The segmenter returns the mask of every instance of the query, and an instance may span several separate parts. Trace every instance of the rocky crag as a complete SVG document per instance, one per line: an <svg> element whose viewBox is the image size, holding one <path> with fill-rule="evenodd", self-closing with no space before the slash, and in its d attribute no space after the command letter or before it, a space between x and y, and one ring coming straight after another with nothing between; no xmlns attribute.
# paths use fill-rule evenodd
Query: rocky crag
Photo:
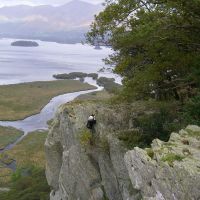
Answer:
<svg viewBox="0 0 200 200"><path fill-rule="evenodd" d="M182 130L178 133L172 133L169 142L163 142L157 139L153 141L151 149L142 150L136 147L134 150L130 151L125 154L125 161L133 187L134 188L140 191L142 196L144 200L200 200L200 128L196 126L189 126L184 130Z"/></svg>
<svg viewBox="0 0 200 200"><path fill-rule="evenodd" d="M50 196L50 200L137 200L141 199L174 200L195 200L200 199L200 128L195 126L189 126L184 130L179 133L172 133L170 140L166 143L159 140L154 140L151 149L141 149L137 147L130 151L128 151L121 141L117 138L118 133L128 130L134 129L134 120L139 113L137 113L125 106L115 106L91 103L73 103L61 106L56 117L52 123L45 145L46 156L47 160L46 171L47 180L52 189ZM87 117L95 111L98 121L94 131L92 139L88 143L87 132L85 128Z"/></svg>

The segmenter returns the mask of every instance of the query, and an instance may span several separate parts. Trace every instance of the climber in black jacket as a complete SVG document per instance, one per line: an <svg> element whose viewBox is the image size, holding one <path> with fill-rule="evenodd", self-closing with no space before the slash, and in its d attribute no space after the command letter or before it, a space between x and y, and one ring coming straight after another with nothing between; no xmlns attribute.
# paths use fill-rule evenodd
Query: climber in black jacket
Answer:
<svg viewBox="0 0 200 200"><path fill-rule="evenodd" d="M94 114L93 114L89 116L87 123L87 128L89 129L93 129L93 127L96 123L96 118Z"/></svg>

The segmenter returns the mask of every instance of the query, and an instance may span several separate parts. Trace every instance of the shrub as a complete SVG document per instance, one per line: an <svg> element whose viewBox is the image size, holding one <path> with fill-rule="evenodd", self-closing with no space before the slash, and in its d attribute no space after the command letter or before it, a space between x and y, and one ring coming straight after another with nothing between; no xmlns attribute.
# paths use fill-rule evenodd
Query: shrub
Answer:
<svg viewBox="0 0 200 200"><path fill-rule="evenodd" d="M98 77L97 84L100 86L105 86L107 84L112 83L116 80L114 78L100 77L99 79Z"/></svg>
<svg viewBox="0 0 200 200"><path fill-rule="evenodd" d="M16 173L13 173L11 178L12 182L14 182L20 179L22 175L22 169L18 169L14 172Z"/></svg>
<svg viewBox="0 0 200 200"><path fill-rule="evenodd" d="M172 113L167 109L163 108L161 108L159 112L148 115L144 115L136 119L135 126L140 128L142 131L144 135L144 143L147 145L151 144L152 140L156 138L157 138L164 141L168 141L171 132L179 130L181 125L179 121L176 121L176 114Z"/></svg>
<svg viewBox="0 0 200 200"><path fill-rule="evenodd" d="M92 133L89 131L91 130L85 129L82 131L81 130L80 137L80 141L81 145L83 145L85 147L89 145L91 143L92 139Z"/></svg>
<svg viewBox="0 0 200 200"><path fill-rule="evenodd" d="M70 79L83 78L87 77L87 74L86 73L78 72L72 72L68 74L61 74L53 75L54 78L59 79Z"/></svg>
<svg viewBox="0 0 200 200"><path fill-rule="evenodd" d="M119 140L123 141L125 145L128 149L132 149L137 146L143 148L145 146L143 142L144 138L143 139L144 135L140 132L136 131L123 131L125 132L121 132L118 137Z"/></svg>
<svg viewBox="0 0 200 200"><path fill-rule="evenodd" d="M189 100L185 105L183 109L183 113L184 119L186 124L192 124L199 125L200 127L200 95L198 95L194 97Z"/></svg>
<svg viewBox="0 0 200 200"><path fill-rule="evenodd" d="M147 148L146 151L149 157L151 157L153 160L154 154L154 153L152 149L151 148Z"/></svg>
<svg viewBox="0 0 200 200"><path fill-rule="evenodd" d="M175 120L177 116L173 113L164 108L161 108L159 112L154 113L150 114L144 114L138 117L134 120L134 127L137 127L138 131L127 131L123 132L119 135L119 139L124 141L124 142L127 147L127 148L132 149L136 146L143 148L149 147L153 140L157 138L164 141L168 141L168 140L170 136L171 132L179 130L181 125L180 122Z"/></svg>
<svg viewBox="0 0 200 200"><path fill-rule="evenodd" d="M88 77L92 77L95 81L98 77L98 74L94 73L89 73L89 74L81 72L72 72L68 74L64 73L66 74L59 74L53 75L54 78L59 79L74 79L78 78L82 80L84 80L84 78Z"/></svg>
<svg viewBox="0 0 200 200"><path fill-rule="evenodd" d="M173 162L176 161L182 161L184 158L184 156L179 155L172 153L170 153L168 154L163 157L162 157L161 161L165 162L169 162L167 163L171 166L173 166Z"/></svg>
<svg viewBox="0 0 200 200"><path fill-rule="evenodd" d="M86 75L89 77L91 77L95 80L97 80L98 76L98 74L96 73L90 73Z"/></svg>
<svg viewBox="0 0 200 200"><path fill-rule="evenodd" d="M100 86L104 87L106 91L108 91L110 93L116 93L120 91L121 87L121 85L120 85L116 83L115 84L115 79L113 78L101 77L97 79L97 84Z"/></svg>

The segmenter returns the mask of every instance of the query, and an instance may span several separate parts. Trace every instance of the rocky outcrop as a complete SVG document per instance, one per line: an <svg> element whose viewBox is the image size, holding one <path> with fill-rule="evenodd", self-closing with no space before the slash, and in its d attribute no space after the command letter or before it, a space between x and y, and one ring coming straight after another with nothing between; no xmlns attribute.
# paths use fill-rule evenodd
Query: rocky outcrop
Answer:
<svg viewBox="0 0 200 200"><path fill-rule="evenodd" d="M184 130L182 130L178 133L172 133L169 142L163 142L157 139L153 141L151 149L142 150L136 147L135 149L126 153L125 157L125 161L133 187L141 192L143 199L150 200L196 200L200 199L200 128L196 126L189 126Z"/></svg>
<svg viewBox="0 0 200 200"><path fill-rule="evenodd" d="M74 200L78 199L83 200L101 200L105 199L114 200L137 199L137 191L132 187L125 164L123 161L124 155L127 150L123 148L119 141L114 137L112 135L120 130L129 128L127 123L125 123L129 117L123 108L113 109L108 106L103 105L87 104L82 105L77 103L61 107L56 118L53 123L47 139L45 145L47 161L46 174L49 185L52 186L53 190L51 194L51 200ZM94 144L81 145L80 136L83 132L86 126L87 118L91 113L95 111L98 121L94 131Z"/></svg>
<svg viewBox="0 0 200 200"><path fill-rule="evenodd" d="M173 199L184 200L197 199L200 181L199 176L199 166L198 162L200 161L198 147L199 138L193 135L193 128L188 127L185 131L181 131L181 135L173 133L168 144L157 140L154 141L151 149L144 150L137 148L129 152L116 136L121 131L133 129L133 119L135 115L128 107L124 106L113 107L110 105L90 103L70 103L61 107L51 126L45 145L46 156L47 160L46 171L47 180L52 189L50 196L50 200L128 200L151 199ZM88 115L95 112L98 121L92 134L91 142L87 142L88 137L83 138L82 135L88 136L85 127ZM172 160L168 160L167 156L172 154Z"/></svg>

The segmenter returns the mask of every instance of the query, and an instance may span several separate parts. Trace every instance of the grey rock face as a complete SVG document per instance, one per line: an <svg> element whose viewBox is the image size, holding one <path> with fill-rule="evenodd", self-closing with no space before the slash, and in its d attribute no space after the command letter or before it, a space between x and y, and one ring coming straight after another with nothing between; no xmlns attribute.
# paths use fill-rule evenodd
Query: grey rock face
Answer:
<svg viewBox="0 0 200 200"><path fill-rule="evenodd" d="M47 160L46 173L47 179L49 184L53 189L50 196L51 200L103 200L107 199L112 200L136 200L138 191L132 188L127 169L123 160L126 150L115 137L111 136L116 132L128 128L124 120L129 116L123 110L112 110L108 105L108 107L92 104L76 104L72 105L63 106L59 111L53 123L45 144L46 156ZM95 111L98 122L94 131L94 144L89 144L86 146L81 145L80 136L85 128L88 116Z"/></svg>
<svg viewBox="0 0 200 200"><path fill-rule="evenodd" d="M181 130L178 135L177 133L172 133L170 140L166 143L159 140L154 140L152 144L152 149L143 150L136 147L135 149L126 153L125 157L125 161L133 187L141 191L143 199L168 200L196 200L200 199L200 149L199 151L200 143L200 128L196 126L188 126L185 130ZM147 154L150 150L151 152L151 157Z"/></svg>
<svg viewBox="0 0 200 200"><path fill-rule="evenodd" d="M195 126L188 126L185 130L181 130L180 133L172 133L170 140L166 143L159 140L154 140L152 144L152 148L144 150L136 147L133 151L128 151L116 137L117 133L126 130L134 129L132 122L136 116L130 110L125 107L114 107L103 104L88 103L82 104L76 103L63 105L59 110L55 119L51 126L45 145L46 156L47 160L46 171L47 180L52 189L50 196L50 200L146 200L198 200L200 197L200 153L199 149L200 145L200 128ZM83 144L81 136L85 130L87 119L91 113L96 113L97 123L93 132L92 143Z"/></svg>
<svg viewBox="0 0 200 200"><path fill-rule="evenodd" d="M0 188L0 193L3 192L9 192L10 190L10 188Z"/></svg>

